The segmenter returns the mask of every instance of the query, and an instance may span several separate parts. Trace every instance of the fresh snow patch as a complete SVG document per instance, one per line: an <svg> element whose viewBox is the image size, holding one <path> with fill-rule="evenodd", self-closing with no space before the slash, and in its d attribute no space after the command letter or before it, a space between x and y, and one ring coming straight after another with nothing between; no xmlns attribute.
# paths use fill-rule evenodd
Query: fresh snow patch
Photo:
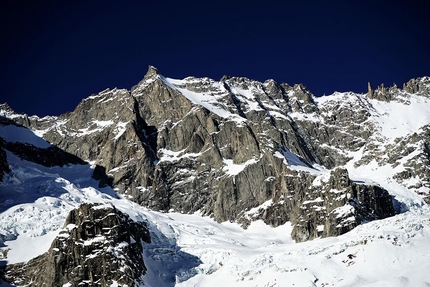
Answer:
<svg viewBox="0 0 430 287"><path fill-rule="evenodd" d="M322 172L314 179L313 183L313 186L321 186L328 182L330 178L330 173L328 172Z"/></svg>
<svg viewBox="0 0 430 287"><path fill-rule="evenodd" d="M46 141L31 130L24 127L20 127L13 125L8 125L4 126L0 125L0 135L5 141L10 142L18 142L30 144L40 148L47 148L52 145Z"/></svg>
<svg viewBox="0 0 430 287"><path fill-rule="evenodd" d="M318 123L322 122L322 120L321 116L315 113L310 114L306 114L298 112L293 112L288 114L290 118L291 118L297 121L310 121Z"/></svg>
<svg viewBox="0 0 430 287"><path fill-rule="evenodd" d="M88 240L85 240L83 243L84 246L90 246L97 242L102 242L106 241L106 237L104 236L96 236Z"/></svg>
<svg viewBox="0 0 430 287"><path fill-rule="evenodd" d="M9 250L7 256L7 260L8 264L12 264L27 261L42 254L43 252L48 250L52 242L58 235L60 229L53 231L49 232L41 236L34 236L31 231L27 233L23 233L18 236L16 240L8 241L5 244Z"/></svg>
<svg viewBox="0 0 430 287"><path fill-rule="evenodd" d="M258 213L260 209L262 209L264 210L271 206L273 204L273 200L271 199L270 199L259 206L252 208L246 212L245 213L249 218L250 214L251 216L256 213Z"/></svg>
<svg viewBox="0 0 430 287"><path fill-rule="evenodd" d="M158 162L167 161L172 162L177 161L183 158L188 157L197 157L201 155L201 153L185 153L184 154L185 150L178 151L174 151L165 149L160 149L159 152L162 156L159 158Z"/></svg>
<svg viewBox="0 0 430 287"><path fill-rule="evenodd" d="M284 163L288 166L288 168L292 170L309 172L310 173L316 175L320 174L320 171L314 168L308 166L308 165L301 161L299 157L293 153L288 150L282 150L282 153L278 151L274 152L274 156L279 158L284 159Z"/></svg>
<svg viewBox="0 0 430 287"><path fill-rule="evenodd" d="M246 167L247 166L253 164L257 162L257 160L253 159L251 159L241 164L234 164L232 159L223 159L223 161L226 166L223 167L223 169L228 175L233 176L234 176L238 174L243 171Z"/></svg>
<svg viewBox="0 0 430 287"><path fill-rule="evenodd" d="M64 228L67 229L69 231L73 230L74 229L78 227L74 224L69 224Z"/></svg>
<svg viewBox="0 0 430 287"><path fill-rule="evenodd" d="M343 206L342 206L335 209L331 212L338 214L337 215L336 217L339 218L343 217L349 214L353 214L354 210L353 206L352 206L348 204Z"/></svg>
<svg viewBox="0 0 430 287"><path fill-rule="evenodd" d="M101 121L95 120L88 123L88 127L77 130L80 132L76 133L72 133L68 135L80 137L81 136L89 135L93 133L101 131L105 128L110 126L114 123L112 120L106 121ZM93 128L94 123L97 127Z"/></svg>
<svg viewBox="0 0 430 287"><path fill-rule="evenodd" d="M309 204L314 203L324 202L323 198L322 200L321 197L317 197L316 199L304 201L302 204L305 205Z"/></svg>
<svg viewBox="0 0 430 287"><path fill-rule="evenodd" d="M245 90L238 87L232 87L231 89L234 94L244 103L248 106L248 110L259 111L263 111L264 109L258 104L258 100L253 94L250 90Z"/></svg>
<svg viewBox="0 0 430 287"><path fill-rule="evenodd" d="M112 125L114 122L111 120L107 121L103 121L93 120L92 122L96 124L97 126L102 127L106 127Z"/></svg>
<svg viewBox="0 0 430 287"><path fill-rule="evenodd" d="M284 119L290 121L291 119L291 118L279 112L275 111L268 111L269 115L276 118Z"/></svg>
<svg viewBox="0 0 430 287"><path fill-rule="evenodd" d="M215 96L209 94L203 93L198 93L179 87L185 85L185 80L178 80L169 78L165 78L160 76L164 83L166 83L170 87L178 91L183 95L191 102L201 106L223 118L230 119L239 123L246 121L247 120L236 114L234 114L227 110L227 108L221 108L224 104L216 99Z"/></svg>
<svg viewBox="0 0 430 287"><path fill-rule="evenodd" d="M115 135L114 139L115 141L119 139L126 130L126 125L130 122L119 122L116 126L114 130Z"/></svg>
<svg viewBox="0 0 430 287"><path fill-rule="evenodd" d="M370 110L374 121L378 128L381 135L389 139L393 139L406 136L407 135L418 131L422 126L430 124L430 104L426 98L412 94L409 99L410 104L406 104L393 101L388 102L384 102L376 100L369 100L373 107L373 110Z"/></svg>

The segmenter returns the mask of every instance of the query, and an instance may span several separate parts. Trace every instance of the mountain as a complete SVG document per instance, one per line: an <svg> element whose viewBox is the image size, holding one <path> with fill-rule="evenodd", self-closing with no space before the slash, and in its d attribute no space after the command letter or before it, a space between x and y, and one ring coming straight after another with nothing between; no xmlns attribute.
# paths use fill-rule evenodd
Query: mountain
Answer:
<svg viewBox="0 0 430 287"><path fill-rule="evenodd" d="M190 77L180 80L165 77L151 65L143 80L131 89L108 89L84 99L72 112L56 117L40 117L16 113L6 104L0 105L0 213L0 238L3 262L3 280L15 286L77 286L83 283L92 286L211 286L222 281L229 285L284 286L280 279L302 286L368 286L381 280L392 286L425 286L429 242L430 204L430 77L411 79L401 88L380 86L375 89L368 83L368 93L338 92L328 96L316 97L302 84L290 85L269 80L263 83L245 78L225 76L219 80ZM397 277L389 277L394 261L396 270L402 270ZM386 262L386 269L377 268L374 260ZM283 256L290 258L290 263L284 263Z"/></svg>

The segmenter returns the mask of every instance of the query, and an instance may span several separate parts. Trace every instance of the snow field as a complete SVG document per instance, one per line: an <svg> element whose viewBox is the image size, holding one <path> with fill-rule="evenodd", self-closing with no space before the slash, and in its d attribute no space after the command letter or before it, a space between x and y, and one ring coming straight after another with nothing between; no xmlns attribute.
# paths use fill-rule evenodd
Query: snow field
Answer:
<svg viewBox="0 0 430 287"><path fill-rule="evenodd" d="M11 164L12 172L1 186L0 192L4 191L5 183L19 194L23 190L33 195L33 202L22 202L16 198L16 205L5 207L0 219L2 232L13 230L16 240L5 240L3 250L9 249L6 261L12 263L28 260L46 251L61 227L69 211L84 201L112 204L122 211L128 213L134 220L147 221L150 230L152 243L144 243L145 261L148 271L144 278L146 286L294 286L361 286L426 286L429 281L426 270L430 270L430 211L427 205L409 205L409 210L394 217L365 224L344 235L334 238L317 239L302 243L294 243L290 236L292 227L289 223L274 229L260 221L253 222L246 231L234 223L227 222L219 224L207 217L174 213L158 213L116 196L111 189L96 189L97 182L90 178L91 170L90 165L47 168L23 161L8 152L8 159ZM49 181L42 185L38 181L42 176ZM14 200L10 194L9 199Z"/></svg>

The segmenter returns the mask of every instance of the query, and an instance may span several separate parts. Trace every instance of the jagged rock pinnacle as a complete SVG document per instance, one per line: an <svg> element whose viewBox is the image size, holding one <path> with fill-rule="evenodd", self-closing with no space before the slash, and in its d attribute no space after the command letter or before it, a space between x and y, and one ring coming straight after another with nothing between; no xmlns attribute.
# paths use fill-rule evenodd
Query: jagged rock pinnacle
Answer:
<svg viewBox="0 0 430 287"><path fill-rule="evenodd" d="M373 93L373 90L370 82L368 82L368 94L369 98Z"/></svg>
<svg viewBox="0 0 430 287"><path fill-rule="evenodd" d="M152 77L156 75L159 75L160 74L158 69L153 66L149 65L148 68L148 70L144 78L144 79Z"/></svg>
<svg viewBox="0 0 430 287"><path fill-rule="evenodd" d="M231 78L231 76L227 75L223 75L223 76L220 80L220 82L222 82Z"/></svg>
<svg viewBox="0 0 430 287"><path fill-rule="evenodd" d="M386 89L383 83L382 82L380 86L378 86L378 91L383 94L385 95L386 93Z"/></svg>

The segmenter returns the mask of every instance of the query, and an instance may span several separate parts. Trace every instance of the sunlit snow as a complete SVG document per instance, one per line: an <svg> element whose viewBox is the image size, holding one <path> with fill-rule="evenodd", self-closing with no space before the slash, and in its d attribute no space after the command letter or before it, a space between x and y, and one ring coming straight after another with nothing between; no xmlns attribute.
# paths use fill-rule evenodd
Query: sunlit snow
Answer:
<svg viewBox="0 0 430 287"><path fill-rule="evenodd" d="M253 159L251 159L241 164L235 164L232 159L224 159L223 161L225 165L223 168L223 169L228 175L232 175L233 176L238 174L244 170L247 165L249 165L253 164L257 162L257 160Z"/></svg>
<svg viewBox="0 0 430 287"><path fill-rule="evenodd" d="M374 120L379 128L379 132L386 138L391 139L402 137L410 133L417 132L419 128L430 123L430 103L427 98L416 96L411 96L409 100L409 104L407 104L391 101L393 102L383 102L375 100L369 100L375 110L371 111Z"/></svg>
<svg viewBox="0 0 430 287"><path fill-rule="evenodd" d="M184 84L184 80L177 80L169 78L165 78L160 76L165 83L172 88L178 91L182 94L189 100L193 103L202 106L220 117L230 119L239 122L245 121L245 119L236 114L230 112L226 109L219 107L219 101L212 95L205 93L197 93L180 87Z"/></svg>
<svg viewBox="0 0 430 287"><path fill-rule="evenodd" d="M358 286L423 286L430 281L427 275L430 265L430 211L428 205L415 205L407 196L407 191L403 190L403 204L408 205L408 211L390 218L365 224L344 235L334 238L316 239L312 241L295 244L290 236L291 224L273 228L259 221L253 223L246 231L236 224L227 222L220 224L207 217L172 213L160 213L149 210L125 199L118 198L110 188L98 189L97 182L91 179L91 169L89 165L73 165L49 168L21 160L8 152L8 157L12 170L0 187L3 199L1 203L0 230L3 235L16 236L16 240L6 240L2 249L10 249L5 262L12 263L28 260L46 251L69 211L83 202L95 202L114 205L134 219L149 222L152 243L145 245L145 261L148 271L144 278L146 286L285 286L287 281L289 286ZM397 193L390 187L390 192Z"/></svg>

